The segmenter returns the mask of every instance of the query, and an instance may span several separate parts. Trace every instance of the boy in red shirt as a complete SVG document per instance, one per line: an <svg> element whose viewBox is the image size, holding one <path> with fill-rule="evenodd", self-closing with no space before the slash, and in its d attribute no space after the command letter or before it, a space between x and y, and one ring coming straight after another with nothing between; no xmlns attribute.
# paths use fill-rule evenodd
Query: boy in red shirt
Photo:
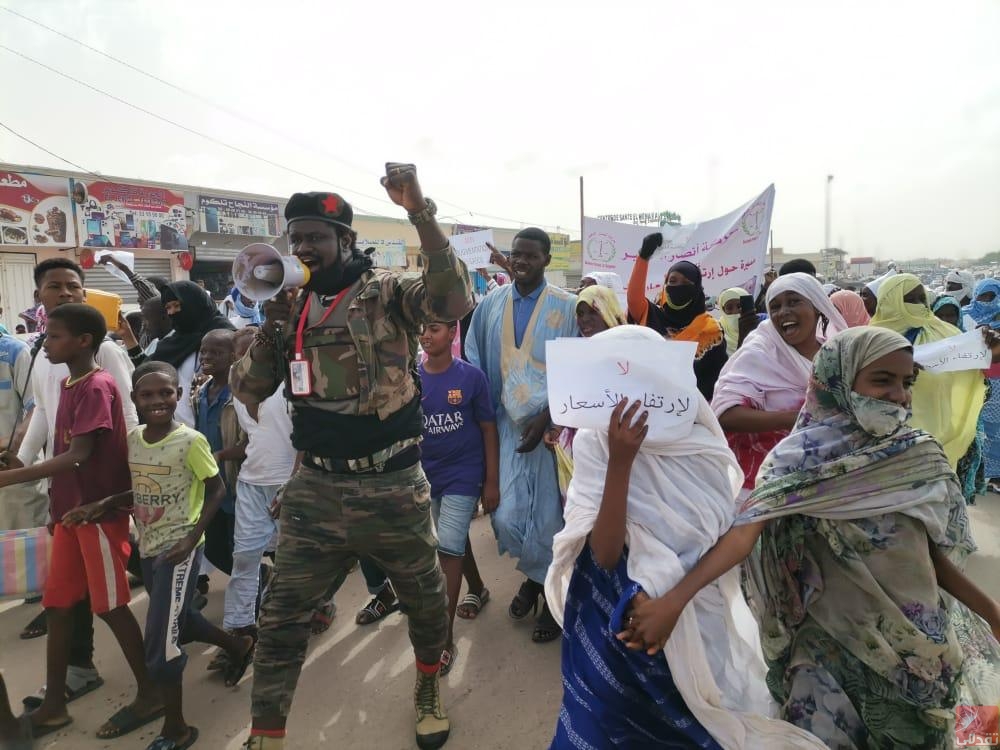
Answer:
<svg viewBox="0 0 1000 750"><path fill-rule="evenodd" d="M52 364L66 363L71 375L63 381L55 424L53 458L25 468L13 458L0 474L0 487L51 477L50 500L53 541L49 574L42 597L48 620L47 687L42 705L30 715L36 739L72 723L66 708L65 685L72 628L71 608L89 596L93 611L110 626L136 678L139 690L135 702L116 713L97 735L103 739L118 737L162 716L162 703L146 674L141 629L128 607L130 596L125 566L130 552L128 512L120 511L78 528L66 528L60 523L64 514L77 507L129 490L131 485L122 401L114 379L96 364L94 357L107 332L101 313L87 305L70 303L50 310L44 350Z"/></svg>

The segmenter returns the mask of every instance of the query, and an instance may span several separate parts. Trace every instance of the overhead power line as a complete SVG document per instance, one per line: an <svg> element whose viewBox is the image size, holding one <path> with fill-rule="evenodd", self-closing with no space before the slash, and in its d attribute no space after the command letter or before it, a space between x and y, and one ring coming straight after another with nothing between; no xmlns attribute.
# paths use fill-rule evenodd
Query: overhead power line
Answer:
<svg viewBox="0 0 1000 750"><path fill-rule="evenodd" d="M132 103L120 97L70 75L10 47L0 44L0 48L42 68L126 106L177 128L247 157L277 168L320 183L332 184L327 180L301 171L233 145L213 136L203 133L143 107ZM353 190L353 193L377 200L382 200ZM331 185L339 190L346 190L341 186ZM356 206L360 210L366 210Z"/></svg>
<svg viewBox="0 0 1000 750"><path fill-rule="evenodd" d="M253 125L281 138L291 141L304 148L314 151L360 172L369 172L368 168L354 163L328 151L313 142L308 142L244 113L235 110L185 87L181 86L131 63L88 44L29 16L1 5L0 10L41 28L89 51L172 89L201 103L219 110L232 117ZM138 110L245 155L310 179L318 179L233 146L207 135L198 132L122 100L30 58L16 51L5 48L16 54L75 82L93 89ZM560 225L545 224L483 213L445 199L438 199L439 203L456 208L470 216L523 225L528 224L549 228L562 229ZM394 206L393 202L352 189L333 185L338 189L351 194L356 194L384 204Z"/></svg>
<svg viewBox="0 0 1000 750"><path fill-rule="evenodd" d="M0 128L2 128L21 140L26 142L49 155L65 163L70 165L83 172L91 175L98 176L93 172L83 167L68 159L57 154L34 141L10 127L5 123L0 120Z"/></svg>

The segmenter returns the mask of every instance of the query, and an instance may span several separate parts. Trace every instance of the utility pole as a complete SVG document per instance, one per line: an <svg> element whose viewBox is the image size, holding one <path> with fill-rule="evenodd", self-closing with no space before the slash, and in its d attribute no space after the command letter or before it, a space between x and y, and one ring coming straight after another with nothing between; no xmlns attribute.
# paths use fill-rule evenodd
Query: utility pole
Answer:
<svg viewBox="0 0 1000 750"><path fill-rule="evenodd" d="M827 175L825 197L825 223L824 246L821 256L824 262L824 270L828 278L832 277L835 273L830 269L835 267L835 263L831 268L831 199L833 175Z"/></svg>
<svg viewBox="0 0 1000 750"><path fill-rule="evenodd" d="M825 224L824 249L829 250L831 246L830 244L831 228L831 203L833 175L827 175L826 182L825 205Z"/></svg>

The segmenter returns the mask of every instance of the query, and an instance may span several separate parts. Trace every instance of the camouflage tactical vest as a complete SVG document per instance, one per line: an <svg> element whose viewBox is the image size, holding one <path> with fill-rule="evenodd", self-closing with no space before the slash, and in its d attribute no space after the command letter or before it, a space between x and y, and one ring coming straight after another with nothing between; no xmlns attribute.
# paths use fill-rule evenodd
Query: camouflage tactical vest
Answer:
<svg viewBox="0 0 1000 750"><path fill-rule="evenodd" d="M293 402L348 416L375 415L384 420L413 400L417 393L413 370L416 347L416 332L404 326L400 315L393 315L394 299L389 291L395 287L382 278L391 272L374 269L365 273L320 326L308 330L309 323L315 324L325 311L314 294L303 340L303 357L310 367L312 392L309 396L291 396ZM297 305L294 323L288 327L286 342L290 351L294 355L295 331L306 300L304 296Z"/></svg>

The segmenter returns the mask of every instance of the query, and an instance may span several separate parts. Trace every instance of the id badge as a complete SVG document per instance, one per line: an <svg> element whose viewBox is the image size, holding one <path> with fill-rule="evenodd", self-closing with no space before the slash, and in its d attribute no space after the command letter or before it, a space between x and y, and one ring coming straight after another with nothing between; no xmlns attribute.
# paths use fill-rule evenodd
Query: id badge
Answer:
<svg viewBox="0 0 1000 750"><path fill-rule="evenodd" d="M312 392L311 372L308 361L296 359L289 362L290 372L290 383L291 393L296 396L309 396Z"/></svg>

